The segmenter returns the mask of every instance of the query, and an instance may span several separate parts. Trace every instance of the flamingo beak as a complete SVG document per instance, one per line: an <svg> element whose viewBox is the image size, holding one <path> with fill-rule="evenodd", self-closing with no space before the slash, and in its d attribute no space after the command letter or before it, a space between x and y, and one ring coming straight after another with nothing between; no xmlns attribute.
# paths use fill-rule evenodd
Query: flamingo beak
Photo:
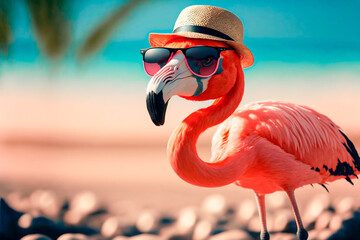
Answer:
<svg viewBox="0 0 360 240"><path fill-rule="evenodd" d="M161 90L159 93L151 92L148 93L146 100L147 109L151 118L151 119L156 126L160 126L164 124L165 120L166 111L168 102L165 103L164 99L163 98L163 93Z"/></svg>
<svg viewBox="0 0 360 240"><path fill-rule="evenodd" d="M148 85L147 90L147 96L146 101L147 105L147 109L152 120L155 125L159 126L164 124L166 111L168 102L172 96L176 95L185 96L193 96L197 92L198 86L198 82L196 76L193 75L186 65L184 56L180 51L164 66L152 77Z"/></svg>

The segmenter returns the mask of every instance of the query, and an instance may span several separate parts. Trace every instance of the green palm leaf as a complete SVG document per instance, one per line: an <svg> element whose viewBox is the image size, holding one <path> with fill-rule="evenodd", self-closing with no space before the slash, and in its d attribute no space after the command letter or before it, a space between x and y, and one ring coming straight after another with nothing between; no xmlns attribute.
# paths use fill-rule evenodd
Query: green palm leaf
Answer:
<svg viewBox="0 0 360 240"><path fill-rule="evenodd" d="M0 53L5 54L3 55L8 56L9 46L11 42L11 29L9 23L9 16L11 8L11 2L9 1L0 1Z"/></svg>
<svg viewBox="0 0 360 240"><path fill-rule="evenodd" d="M124 22L123 20L127 18L130 13L137 7L138 7L140 3L145 0L130 0L121 6L96 26L94 29L80 46L77 55L77 60L81 61L85 60L100 50L109 40L112 35L116 30L118 28L119 24Z"/></svg>
<svg viewBox="0 0 360 240"><path fill-rule="evenodd" d="M70 24L66 17L65 11L67 10L67 0L26 0L32 21L33 27L35 31L35 35L38 41L39 48L46 57L52 60L56 60L64 56L69 46L70 40Z"/></svg>

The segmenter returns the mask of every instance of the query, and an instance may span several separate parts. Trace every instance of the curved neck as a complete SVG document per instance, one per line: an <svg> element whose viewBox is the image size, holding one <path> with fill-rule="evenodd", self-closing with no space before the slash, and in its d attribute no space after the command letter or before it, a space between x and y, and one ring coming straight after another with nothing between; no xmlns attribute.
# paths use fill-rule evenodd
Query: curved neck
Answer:
<svg viewBox="0 0 360 240"><path fill-rule="evenodd" d="M194 185L206 187L215 187L227 185L237 180L243 173L245 167L238 164L244 164L239 161L233 161L235 156L226 156L214 163L203 162L198 155L196 149L196 143L200 134L207 129L222 122L230 116L239 105L243 95L244 89L244 82L242 70L235 84L228 94L214 101L212 105L206 108L198 110L190 115L175 129L170 138L168 145L168 157L173 168L178 175L184 180Z"/></svg>

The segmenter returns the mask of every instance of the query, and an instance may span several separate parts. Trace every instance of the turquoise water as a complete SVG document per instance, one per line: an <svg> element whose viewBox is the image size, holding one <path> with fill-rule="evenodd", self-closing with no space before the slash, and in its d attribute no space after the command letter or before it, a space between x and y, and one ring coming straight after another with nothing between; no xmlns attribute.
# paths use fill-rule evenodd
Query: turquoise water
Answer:
<svg viewBox="0 0 360 240"><path fill-rule="evenodd" d="M124 82L131 81L147 81L148 79L142 68L142 58L138 49L149 47L146 39L141 41L115 42L109 43L104 49L83 63L79 63L76 59L74 52L70 51L63 59L55 64L48 61L40 52L35 42L25 42L17 41L11 47L11 54L3 64L2 73L20 74L24 71L27 73L47 72L55 70L55 74L60 81L66 81L70 78L73 81L80 81L85 78L86 81L118 81ZM316 44L307 42L284 39L247 39L248 46L252 51L255 58L255 62L254 66L246 70L246 75L251 76L267 75L276 72L280 74L300 74L317 72L324 73L343 71L360 76L360 50L356 46L324 44ZM98 80L94 77L88 77L97 75L101 76Z"/></svg>
<svg viewBox="0 0 360 240"><path fill-rule="evenodd" d="M35 32L25 2L21 0L11 1L11 22L13 40L9 48L9 56L0 56L0 81L10 74L20 76L42 73L56 75L57 81L120 81L124 83L134 81L147 81L148 79L142 68L142 60L139 49L149 47L147 37L149 32L160 32L167 33L171 32L178 13L186 6L194 4L210 4L225 8L237 14L244 22L245 34L244 43L254 53L255 63L253 67L246 70L246 74L251 77L265 76L275 72L288 75L310 73L319 74L333 72L347 72L360 77L360 28L353 26L360 21L360 16L357 12L360 6L360 2L350 0L343 3L336 1L305 1L299 2L282 0L269 2L265 1L196 1L192 0L180 1L144 1L131 13L125 22L121 22L102 49L83 63L79 63L76 59L76 52L89 34L103 19L124 4L125 0L112 0L106 1L88 0L70 1L66 9L66 15L71 25L71 42L63 58L53 63L45 58L37 44Z"/></svg>

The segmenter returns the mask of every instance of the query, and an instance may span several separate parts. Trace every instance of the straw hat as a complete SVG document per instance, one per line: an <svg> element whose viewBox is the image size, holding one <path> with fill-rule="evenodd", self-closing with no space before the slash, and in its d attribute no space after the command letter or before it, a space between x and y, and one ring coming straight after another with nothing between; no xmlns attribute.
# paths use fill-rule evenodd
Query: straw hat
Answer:
<svg viewBox="0 0 360 240"><path fill-rule="evenodd" d="M159 47L163 46L172 39L181 36L191 38L215 40L224 42L235 49L241 58L242 67L245 68L249 67L253 64L254 60L252 53L243 43L243 25L240 19L235 15L227 10L218 7L202 5L193 5L182 10L177 19L173 29L173 33L169 34L161 34L151 33L149 36L150 45L153 47Z"/></svg>

